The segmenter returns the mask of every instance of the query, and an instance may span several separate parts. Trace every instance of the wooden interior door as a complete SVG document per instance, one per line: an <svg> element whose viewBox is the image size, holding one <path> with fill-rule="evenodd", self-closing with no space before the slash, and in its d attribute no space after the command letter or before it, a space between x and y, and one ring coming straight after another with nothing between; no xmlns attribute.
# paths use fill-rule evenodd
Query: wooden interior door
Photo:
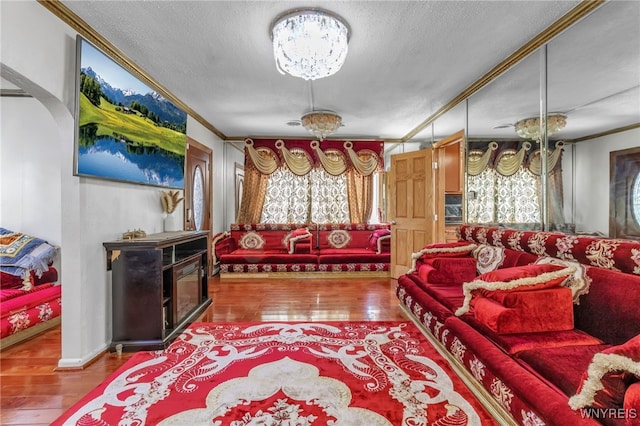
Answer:
<svg viewBox="0 0 640 426"><path fill-rule="evenodd" d="M619 151L610 152L610 165L609 238L640 239L640 148L632 148Z"/></svg>
<svg viewBox="0 0 640 426"><path fill-rule="evenodd" d="M388 178L388 188L389 214L391 226L391 261L390 270L392 278L397 278L409 270L412 263L411 254L418 251L428 244L434 242L435 233L434 188L433 164L434 158L432 148L391 156L391 165Z"/></svg>
<svg viewBox="0 0 640 426"><path fill-rule="evenodd" d="M205 146L189 138L188 139L185 170L184 212L185 224L185 229L190 230L211 230L211 180L212 172L211 168L212 160L212 150ZM211 234L209 240L211 240Z"/></svg>

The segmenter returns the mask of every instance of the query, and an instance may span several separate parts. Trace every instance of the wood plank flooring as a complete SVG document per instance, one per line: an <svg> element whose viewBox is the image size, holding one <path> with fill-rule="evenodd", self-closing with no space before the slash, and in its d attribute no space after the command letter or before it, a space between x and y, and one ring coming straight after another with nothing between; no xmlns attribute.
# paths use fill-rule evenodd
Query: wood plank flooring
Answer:
<svg viewBox="0 0 640 426"><path fill-rule="evenodd" d="M275 278L262 280L224 279L214 277L209 280L209 295L214 301L203 315L202 320L213 322L288 321L358 321L407 320L395 296L395 280L386 278ZM125 353L120 359L114 354L106 353L81 371L55 371L61 352L60 347L61 331L59 326L0 353L0 425L47 425L104 380L133 355Z"/></svg>

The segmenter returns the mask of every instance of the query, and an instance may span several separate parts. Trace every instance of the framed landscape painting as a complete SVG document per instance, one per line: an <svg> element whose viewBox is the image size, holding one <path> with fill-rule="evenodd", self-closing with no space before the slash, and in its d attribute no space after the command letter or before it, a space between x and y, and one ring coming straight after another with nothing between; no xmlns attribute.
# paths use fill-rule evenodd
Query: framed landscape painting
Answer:
<svg viewBox="0 0 640 426"><path fill-rule="evenodd" d="M186 128L187 114L157 92L149 87L79 35L77 41L78 74L77 78L75 175L180 189L184 189L184 169L186 145Z"/></svg>

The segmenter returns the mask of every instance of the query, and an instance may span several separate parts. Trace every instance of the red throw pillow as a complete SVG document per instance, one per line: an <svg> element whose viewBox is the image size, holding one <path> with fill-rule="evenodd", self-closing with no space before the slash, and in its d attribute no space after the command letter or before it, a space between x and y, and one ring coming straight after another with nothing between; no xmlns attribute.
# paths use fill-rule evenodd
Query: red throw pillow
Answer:
<svg viewBox="0 0 640 426"><path fill-rule="evenodd" d="M459 286L463 283L474 279L476 275L476 261L473 257L463 258L443 257L439 258L426 259L425 264L419 268L418 273L421 279L425 282L437 284L453 284Z"/></svg>
<svg viewBox="0 0 640 426"><path fill-rule="evenodd" d="M378 239L381 237L387 236L391 234L391 231L388 229L381 229L374 231L371 235L368 244L368 249L374 251L378 252Z"/></svg>
<svg viewBox="0 0 640 426"><path fill-rule="evenodd" d="M296 228L291 234L291 238L300 236L304 235L308 235L310 234L307 228Z"/></svg>
<svg viewBox="0 0 640 426"><path fill-rule="evenodd" d="M491 296L501 297L505 292L513 292L537 290L547 288L558 287L567 277L575 272L575 268L549 264L530 264L521 266L494 270L478 276L475 280L463 284L463 292L465 296L463 306L456 311L456 315L460 316L468 312L470 307L470 303L474 292L478 291L483 297L494 298Z"/></svg>
<svg viewBox="0 0 640 426"><path fill-rule="evenodd" d="M583 374L581 383L576 394L569 399L569 406L575 410L587 407L607 409L619 409L623 408L625 392L632 384L640 381L640 334L621 345L611 347L604 350L594 356L587 370Z"/></svg>

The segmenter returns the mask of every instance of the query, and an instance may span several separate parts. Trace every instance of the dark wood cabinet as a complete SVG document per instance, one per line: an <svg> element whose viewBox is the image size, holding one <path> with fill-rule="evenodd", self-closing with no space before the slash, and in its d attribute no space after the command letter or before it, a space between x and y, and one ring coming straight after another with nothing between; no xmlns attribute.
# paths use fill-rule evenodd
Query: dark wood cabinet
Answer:
<svg viewBox="0 0 640 426"><path fill-rule="evenodd" d="M209 306L212 300L207 297L207 287L208 231L186 231L154 234L144 237L103 243L107 253L107 269L112 271L111 283L112 301L112 339L109 349L113 351L120 343L125 351L150 350L163 349Z"/></svg>

